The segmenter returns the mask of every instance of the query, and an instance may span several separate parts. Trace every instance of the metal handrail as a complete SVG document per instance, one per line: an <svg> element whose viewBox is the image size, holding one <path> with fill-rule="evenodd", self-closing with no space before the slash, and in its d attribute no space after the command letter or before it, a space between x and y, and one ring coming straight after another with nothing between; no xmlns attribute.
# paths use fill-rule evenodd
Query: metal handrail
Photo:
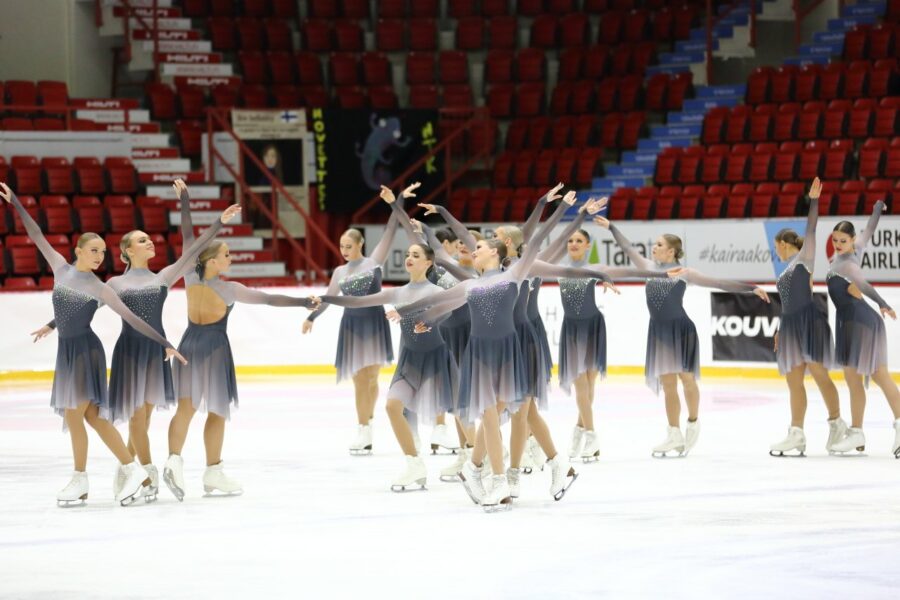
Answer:
<svg viewBox="0 0 900 600"><path fill-rule="evenodd" d="M794 21L795 37L795 45L800 46L802 39L802 21L824 2L824 0L813 0L809 5L801 6L801 0L792 0L792 6L795 17ZM844 6L844 0L838 0L839 14Z"/></svg>
<svg viewBox="0 0 900 600"><path fill-rule="evenodd" d="M214 167L216 158L241 187L244 194L251 198L254 203L273 224L273 249L277 258L277 233L281 233L289 244L300 256L307 266L303 273L308 277L309 269L313 269L318 277L327 278L326 271L312 257L312 237L337 257L341 256L338 248L330 239L326 233L288 191L280 180L273 175L235 132L228 121L227 114L230 109L207 108L207 141L209 156L207 179L212 181L214 177ZM272 208L268 207L259 195L251 189L241 173L232 168L225 157L217 150L213 141L214 126L220 126L218 130L226 133L235 141L242 156L246 156L267 177L272 188ZM283 225L278 217L277 202L278 193L285 198L304 219L307 232L305 239L306 248L302 247Z"/></svg>
<svg viewBox="0 0 900 600"><path fill-rule="evenodd" d="M434 188L430 194L420 199L420 203L426 203L445 190L449 193L452 189L452 184L479 160L488 161L492 155L489 141L477 152L456 172L453 172L451 163L453 142L475 126L483 124L488 134L491 121L487 108L466 108L464 109L440 109L439 114L447 117L451 116L471 114L469 118L463 122L426 154L415 162L387 186L395 190L407 183L410 176L420 169L432 158L443 152L444 156L445 177L444 181ZM376 195L353 213L351 222L362 222L363 217L375 206L382 202L380 195ZM417 205L413 205L408 212L412 215L421 210Z"/></svg>

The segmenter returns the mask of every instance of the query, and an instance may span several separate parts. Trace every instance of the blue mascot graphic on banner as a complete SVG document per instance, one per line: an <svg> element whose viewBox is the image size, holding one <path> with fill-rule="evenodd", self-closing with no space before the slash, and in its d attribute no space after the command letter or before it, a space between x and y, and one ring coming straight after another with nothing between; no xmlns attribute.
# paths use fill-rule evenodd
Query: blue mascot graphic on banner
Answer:
<svg viewBox="0 0 900 600"><path fill-rule="evenodd" d="M357 142L356 153L360 159L361 175L367 186L373 190L379 190L381 185L388 185L394 178L387 167L393 160L385 154L394 147L401 148L406 147L411 141L411 137L403 137L400 121L397 117L379 119L376 114L372 114L370 118L371 132L361 148Z"/></svg>

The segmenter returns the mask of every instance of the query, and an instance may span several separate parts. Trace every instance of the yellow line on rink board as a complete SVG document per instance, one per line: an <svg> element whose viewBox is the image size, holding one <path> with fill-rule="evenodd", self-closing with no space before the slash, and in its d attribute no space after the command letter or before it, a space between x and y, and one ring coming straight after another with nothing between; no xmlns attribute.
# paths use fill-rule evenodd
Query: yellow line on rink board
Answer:
<svg viewBox="0 0 900 600"><path fill-rule="evenodd" d="M238 366L236 370L237 376L254 378L267 377L311 375L335 375L337 370L331 365L255 365L251 366ZM701 378L748 379L782 379L776 368L755 368L710 366L701 368ZM53 380L54 370L43 371L0 371L0 383L47 381ZM613 366L608 369L608 376L644 376L644 366ZM843 381L843 372L833 370L830 374L835 381ZM379 371L383 375L391 375L394 371L394 366L386 366ZM900 384L900 373L892 373L892 378ZM553 372L555 376L558 368L554 367Z"/></svg>

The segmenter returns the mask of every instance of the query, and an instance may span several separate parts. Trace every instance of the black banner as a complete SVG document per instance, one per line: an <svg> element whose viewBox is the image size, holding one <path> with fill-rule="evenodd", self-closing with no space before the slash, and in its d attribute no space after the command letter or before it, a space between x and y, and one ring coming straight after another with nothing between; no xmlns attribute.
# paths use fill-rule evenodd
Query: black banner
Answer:
<svg viewBox="0 0 900 600"><path fill-rule="evenodd" d="M711 317L713 360L720 361L762 362L775 362L774 337L780 324L781 302L778 293L770 293L771 304L763 303L756 295L713 292L711 300ZM814 293L814 301L827 311L827 295L823 293Z"/></svg>
<svg viewBox="0 0 900 600"><path fill-rule="evenodd" d="M315 143L318 200L320 209L332 213L346 213L355 210L375 196L382 185L388 185L437 145L438 117L436 110L369 110L313 109L311 122ZM422 185L417 194L420 199L424 197L444 178L442 159L437 155L409 178L408 182L420 181Z"/></svg>

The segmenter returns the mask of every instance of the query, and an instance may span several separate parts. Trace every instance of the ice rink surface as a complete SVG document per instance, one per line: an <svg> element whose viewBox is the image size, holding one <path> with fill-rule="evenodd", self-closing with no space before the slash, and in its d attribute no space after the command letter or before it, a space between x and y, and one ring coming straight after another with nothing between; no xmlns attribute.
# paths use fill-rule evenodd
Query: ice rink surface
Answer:
<svg viewBox="0 0 900 600"><path fill-rule="evenodd" d="M428 456L428 491L400 494L389 491L390 481L404 465L379 399L375 423L375 454L351 458L346 449L355 432L352 388L325 377L241 378L241 406L227 427L224 457L227 472L243 482L246 494L229 498L203 498L202 414L195 418L184 452L188 497L179 504L164 486L156 503L122 508L112 501L113 458L92 431L88 470L92 490L86 507L57 509L54 495L70 479L70 442L49 407L49 384L0 383L0 597L21 599L178 598L858 598L896 598L900 587L900 461L891 456L892 419L880 390L872 386L866 423L867 457L828 457L823 448L828 433L823 403L810 382L807 459L769 458L768 445L783 438L789 423L786 385L776 380L702 380L701 439L687 459L652 459L649 450L666 436L663 406L635 377L614 377L599 384L595 411L603 454L599 463L575 465L581 475L562 502L550 498L548 472L523 476L522 496L509 513L486 514L472 504L459 484L439 482L439 471L453 456ZM555 391L547 419L559 448L565 453L576 415L574 401ZM156 412L151 433L155 464L161 468L166 456L166 428L172 412ZM850 420L846 387L839 383L845 419ZM426 443L430 428L419 429Z"/></svg>

